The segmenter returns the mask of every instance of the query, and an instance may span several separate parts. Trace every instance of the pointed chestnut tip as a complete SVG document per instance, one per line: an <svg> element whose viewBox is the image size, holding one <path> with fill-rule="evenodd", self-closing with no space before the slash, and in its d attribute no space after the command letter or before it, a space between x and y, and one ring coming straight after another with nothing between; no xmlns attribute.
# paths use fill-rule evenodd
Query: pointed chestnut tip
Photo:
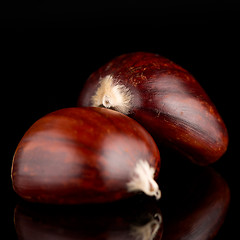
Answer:
<svg viewBox="0 0 240 240"><path fill-rule="evenodd" d="M110 75L108 75L101 79L98 87L94 95L92 96L91 101L93 107L97 107L102 106L106 108L114 109L124 114L128 114L130 112L132 96L129 89L125 86L118 83L116 79L115 79Z"/></svg>
<svg viewBox="0 0 240 240"><path fill-rule="evenodd" d="M159 188L155 193L155 197L158 201L161 197L161 192Z"/></svg>
<svg viewBox="0 0 240 240"><path fill-rule="evenodd" d="M130 182L127 183L127 188L129 192L140 191L144 192L146 195L150 196L154 196L157 200L161 198L161 192L157 183L154 179L155 168L151 167L150 165L147 161L143 160L139 160L135 167L134 172L134 174Z"/></svg>

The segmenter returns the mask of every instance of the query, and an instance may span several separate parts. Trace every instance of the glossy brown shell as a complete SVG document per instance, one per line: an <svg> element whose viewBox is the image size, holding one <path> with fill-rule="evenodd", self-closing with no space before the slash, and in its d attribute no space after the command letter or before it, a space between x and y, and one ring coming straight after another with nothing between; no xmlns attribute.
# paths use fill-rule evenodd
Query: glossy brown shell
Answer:
<svg viewBox="0 0 240 240"><path fill-rule="evenodd" d="M136 120L149 131L158 143L164 143L180 151L195 163L202 165L206 165L214 162L220 158L227 149L228 141L228 134L225 125L216 108L200 85L191 74L181 67L169 60L156 54L140 52L135 53L125 54L114 59L90 75L78 99L78 106L91 106L91 99L97 89L100 79L106 76L111 75L116 84L122 84L128 88L132 95L131 107L129 115Z"/></svg>
<svg viewBox="0 0 240 240"><path fill-rule="evenodd" d="M62 204L75 204L89 202L107 202L127 197L131 194L127 193L126 184L132 176L134 167L137 161L141 159L148 161L150 165L156 169L156 177L158 173L160 165L160 158L158 148L149 133L134 120L122 114L115 111L101 108L66 108L49 114L34 123L24 136L17 147L13 161L12 176L13 185L14 189L21 197L30 201L47 203Z"/></svg>

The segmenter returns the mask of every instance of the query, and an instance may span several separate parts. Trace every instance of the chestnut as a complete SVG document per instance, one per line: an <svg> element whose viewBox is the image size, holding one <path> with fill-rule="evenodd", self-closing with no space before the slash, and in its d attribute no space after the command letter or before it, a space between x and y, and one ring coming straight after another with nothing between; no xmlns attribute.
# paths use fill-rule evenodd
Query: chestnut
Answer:
<svg viewBox="0 0 240 240"><path fill-rule="evenodd" d="M132 195L136 192L141 191L150 196L155 196L158 200L160 197L160 191L158 185L154 179L158 176L160 165L160 158L159 151L151 135L140 125L134 120L121 113L109 109L89 107L87 108L69 108L58 110L48 114L35 122L25 134L17 147L14 157L12 167L12 181L14 190L24 199L34 202L58 204L69 204L92 203L107 202L125 198Z"/></svg>
<svg viewBox="0 0 240 240"><path fill-rule="evenodd" d="M227 148L228 142L228 134L224 123L216 108L201 86L189 72L171 61L157 54L142 52L124 54L115 58L90 75L79 96L77 105L81 107L90 106L110 108L128 115L133 118L146 128L158 143L166 145L179 151L189 158L192 162L202 165L207 165L216 161L223 155Z"/></svg>

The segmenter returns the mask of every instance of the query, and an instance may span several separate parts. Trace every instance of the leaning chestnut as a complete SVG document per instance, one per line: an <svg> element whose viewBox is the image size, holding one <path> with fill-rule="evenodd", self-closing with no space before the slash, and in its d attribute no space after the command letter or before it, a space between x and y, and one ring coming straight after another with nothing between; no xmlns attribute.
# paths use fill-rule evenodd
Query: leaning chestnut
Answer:
<svg viewBox="0 0 240 240"><path fill-rule="evenodd" d="M130 116L136 120L147 129L158 142L162 142L176 149L184 154L195 163L202 165L206 165L216 161L223 155L227 148L228 142L228 134L224 123L215 107L203 89L191 74L181 67L169 60L156 54L139 52L119 56L100 68L89 77L79 97L78 106L90 106L110 108L118 111Z"/></svg>
<svg viewBox="0 0 240 240"><path fill-rule="evenodd" d="M154 179L158 174L160 166L160 157L158 149L150 134L134 120L116 111L102 108L90 108L68 108L56 111L45 116L33 124L31 128L25 133L16 150L12 167L12 180L14 190L24 199L35 202L58 204L73 204L86 203L107 202L125 198L133 194L134 192L141 191L150 196L155 196L158 200L160 197L160 191L158 186Z"/></svg>

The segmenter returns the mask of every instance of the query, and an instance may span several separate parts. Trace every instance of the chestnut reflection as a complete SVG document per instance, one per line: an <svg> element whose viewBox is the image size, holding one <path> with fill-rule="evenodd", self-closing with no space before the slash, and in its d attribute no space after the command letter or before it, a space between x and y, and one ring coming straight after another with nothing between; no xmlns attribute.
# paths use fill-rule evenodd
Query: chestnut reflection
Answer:
<svg viewBox="0 0 240 240"><path fill-rule="evenodd" d="M37 240L51 240L55 239L66 240L82 239L87 240L104 240L110 239L113 240L119 240L123 239L128 240L160 240L162 235L162 218L161 213L154 200L148 199L148 200L141 196L140 198L127 200L109 204L72 206L54 206L24 203L18 204L15 210L15 227L19 239L28 240L36 239Z"/></svg>
<svg viewBox="0 0 240 240"><path fill-rule="evenodd" d="M165 189L163 189L163 197L165 191L165 198L162 199L162 210L164 222L164 228L162 240L209 240L214 238L219 230L224 221L230 200L230 191L228 186L224 179L213 169L208 167L205 168L192 166L188 166L184 169L178 168L172 169L171 173L163 178L163 184ZM171 178L174 174L175 178Z"/></svg>
<svg viewBox="0 0 240 240"><path fill-rule="evenodd" d="M22 202L17 205L15 212L15 223L16 231L20 239L27 240L51 240L55 239L62 240L72 240L77 239L92 240L182 240L209 240L214 239L224 221L230 201L230 190L225 180L213 169L209 167L200 167L190 164L174 163L174 165L168 166L163 166L159 181L163 194L161 201L157 201L148 198L141 194L129 199L107 204L100 204L72 206L59 206L45 205Z"/></svg>

